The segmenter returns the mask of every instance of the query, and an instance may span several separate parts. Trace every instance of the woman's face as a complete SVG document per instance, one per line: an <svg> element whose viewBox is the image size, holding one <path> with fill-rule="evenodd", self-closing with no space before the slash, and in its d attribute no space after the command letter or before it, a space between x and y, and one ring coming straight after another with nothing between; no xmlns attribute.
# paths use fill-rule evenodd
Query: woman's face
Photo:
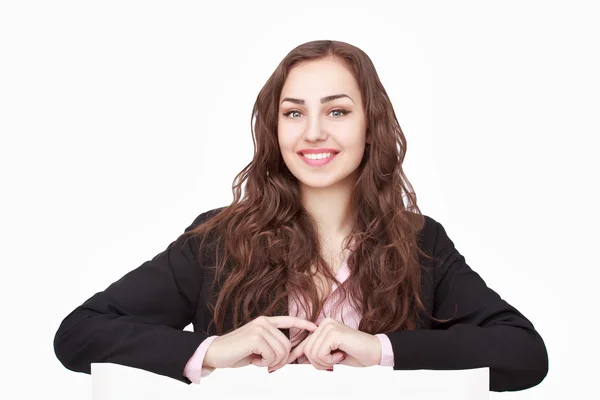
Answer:
<svg viewBox="0 0 600 400"><path fill-rule="evenodd" d="M366 131L366 120L359 88L352 74L341 62L330 58L299 64L290 71L281 93L279 101L278 126L278 137L281 154L287 167L299 181L301 186L317 188L329 187L353 180L353 173L360 164L365 149ZM308 157L317 158L312 160L305 157L304 151L318 153Z"/></svg>

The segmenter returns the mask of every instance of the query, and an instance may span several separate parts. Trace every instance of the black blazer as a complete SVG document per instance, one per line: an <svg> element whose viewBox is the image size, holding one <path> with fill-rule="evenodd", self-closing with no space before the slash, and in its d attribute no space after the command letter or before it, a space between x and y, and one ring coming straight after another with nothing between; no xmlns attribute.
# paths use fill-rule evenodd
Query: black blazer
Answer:
<svg viewBox="0 0 600 400"><path fill-rule="evenodd" d="M128 273L101 292L95 294L67 315L59 326L54 339L54 348L57 358L68 369L89 374L92 362L108 362L139 368L188 383L192 383L183 375L185 365L202 341L215 333L213 323L208 330L211 315L207 305L210 285L214 274L212 269L197 268L199 239L184 241L182 235L162 252ZM418 330L388 333L394 353L394 370L428 369L440 370L490 367L490 391L512 391L525 389L539 384L548 373L548 356L544 342L530 321L487 286L483 279L467 265L440 223L425 215L425 224L419 235L419 246L436 260L423 262L422 299L428 312L438 319L453 319L446 323L436 323L424 317ZM201 213L185 231L189 231L222 208ZM215 252L202 251L202 265L215 265ZM182 330L192 322L194 332ZM225 329L232 329L232 321L227 319Z"/></svg>

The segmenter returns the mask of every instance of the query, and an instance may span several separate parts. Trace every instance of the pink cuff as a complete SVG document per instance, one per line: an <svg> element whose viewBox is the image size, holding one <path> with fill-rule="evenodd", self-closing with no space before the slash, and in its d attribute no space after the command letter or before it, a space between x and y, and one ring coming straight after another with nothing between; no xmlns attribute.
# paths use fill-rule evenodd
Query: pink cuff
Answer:
<svg viewBox="0 0 600 400"><path fill-rule="evenodd" d="M219 337L215 335L209 337L202 342L188 361L184 369L184 376L188 378L192 383L199 384L202 376L203 377L207 376L215 369L213 368L202 367L203 361L209 346L215 338Z"/></svg>
<svg viewBox="0 0 600 400"><path fill-rule="evenodd" d="M394 355L392 346L389 337L385 334L376 334L375 336L380 340L382 352L381 357L380 366L394 366Z"/></svg>

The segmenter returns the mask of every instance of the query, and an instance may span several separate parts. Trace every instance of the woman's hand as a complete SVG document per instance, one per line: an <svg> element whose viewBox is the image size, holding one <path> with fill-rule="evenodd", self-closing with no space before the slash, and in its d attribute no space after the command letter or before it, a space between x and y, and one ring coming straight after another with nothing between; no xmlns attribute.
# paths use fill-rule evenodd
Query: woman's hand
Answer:
<svg viewBox="0 0 600 400"><path fill-rule="evenodd" d="M286 329L293 328L305 329L313 333L318 327L312 322L292 316L259 316L254 320L227 334L215 338L208 348L203 361L203 367L212 368L233 368L245 366L251 364L258 366L268 366L270 372L284 366L288 359L291 349L291 342L278 328Z"/></svg>
<svg viewBox="0 0 600 400"><path fill-rule="evenodd" d="M381 360L381 342L376 336L351 328L331 318L326 318L307 338L291 351L287 362L291 363L304 353L310 362L318 369L331 369L334 364L341 364L359 367L365 367L379 364Z"/></svg>

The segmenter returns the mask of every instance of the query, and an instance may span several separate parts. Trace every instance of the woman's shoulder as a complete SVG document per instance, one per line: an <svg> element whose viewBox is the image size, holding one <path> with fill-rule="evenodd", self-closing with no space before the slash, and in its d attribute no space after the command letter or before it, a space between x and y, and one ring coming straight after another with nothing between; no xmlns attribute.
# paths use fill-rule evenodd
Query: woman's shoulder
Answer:
<svg viewBox="0 0 600 400"><path fill-rule="evenodd" d="M197 215L193 221L185 230L185 232L191 231L217 214L221 211L225 209L227 206L224 206L220 207L207 210L202 211L199 215Z"/></svg>
<svg viewBox="0 0 600 400"><path fill-rule="evenodd" d="M428 254L432 255L448 244L449 239L443 226L439 221L431 216L426 214L410 212L408 213L409 219L413 221L417 232L417 242L420 248Z"/></svg>

